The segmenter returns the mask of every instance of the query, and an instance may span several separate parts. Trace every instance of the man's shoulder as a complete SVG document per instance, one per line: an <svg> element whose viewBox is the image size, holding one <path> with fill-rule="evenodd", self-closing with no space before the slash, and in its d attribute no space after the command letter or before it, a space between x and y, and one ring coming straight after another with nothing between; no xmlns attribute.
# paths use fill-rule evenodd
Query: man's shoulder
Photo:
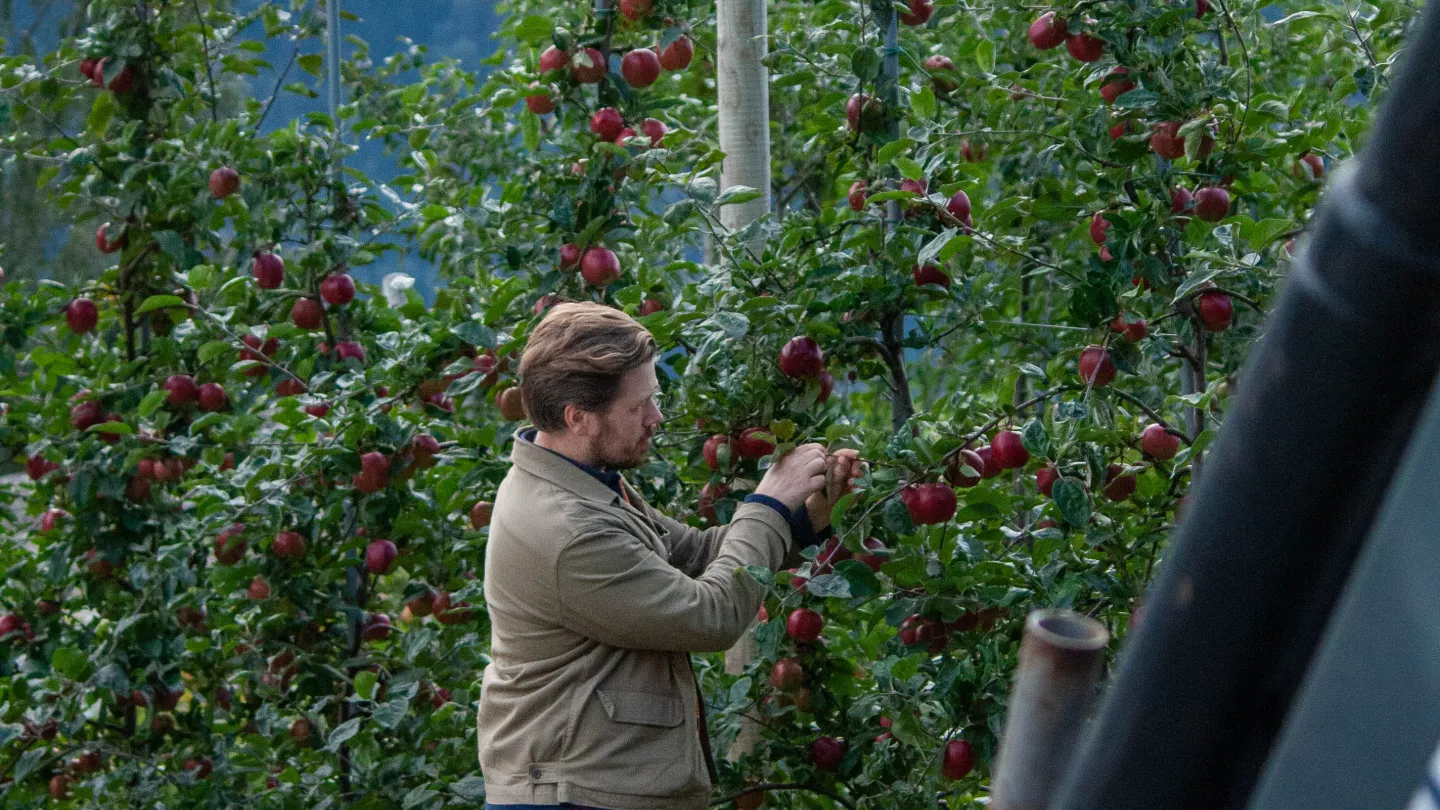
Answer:
<svg viewBox="0 0 1440 810"><path fill-rule="evenodd" d="M508 526L568 540L609 530L626 531L630 529L619 507L578 495L560 484L513 466L498 489L495 504L495 520Z"/></svg>

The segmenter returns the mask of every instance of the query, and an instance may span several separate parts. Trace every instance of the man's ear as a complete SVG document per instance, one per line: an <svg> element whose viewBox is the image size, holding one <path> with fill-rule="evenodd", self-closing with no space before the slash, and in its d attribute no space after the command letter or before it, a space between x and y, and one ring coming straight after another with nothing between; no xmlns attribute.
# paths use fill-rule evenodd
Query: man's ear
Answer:
<svg viewBox="0 0 1440 810"><path fill-rule="evenodd" d="M590 438L598 423L595 415L572 403L565 407L564 414L567 432L584 437Z"/></svg>

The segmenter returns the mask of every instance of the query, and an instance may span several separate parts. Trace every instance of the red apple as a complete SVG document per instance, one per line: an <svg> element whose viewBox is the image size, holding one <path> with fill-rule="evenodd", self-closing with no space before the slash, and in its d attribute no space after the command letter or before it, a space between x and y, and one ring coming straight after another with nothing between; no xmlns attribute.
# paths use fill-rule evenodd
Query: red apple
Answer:
<svg viewBox="0 0 1440 810"><path fill-rule="evenodd" d="M1035 477L1037 490L1041 494L1048 497L1052 496L1053 485L1058 480L1060 476L1057 468L1052 465L1047 465L1037 470Z"/></svg>
<svg viewBox="0 0 1440 810"><path fill-rule="evenodd" d="M1020 434L1013 431L1000 431L992 438L991 446L993 462L1003 469L1016 469L1024 467L1030 461L1030 453L1025 448Z"/></svg>
<svg viewBox="0 0 1440 810"><path fill-rule="evenodd" d="M336 349L337 356L340 360L351 359L356 359L363 365L366 361L366 353L364 347L357 342L351 341L342 341L337 344Z"/></svg>
<svg viewBox="0 0 1440 810"><path fill-rule="evenodd" d="M1197 8L1195 17L1198 19L1203 18L1208 11L1210 5L1209 0L1196 0L1196 4Z"/></svg>
<svg viewBox="0 0 1440 810"><path fill-rule="evenodd" d="M606 74L609 69L604 56L599 49L591 47L585 49L571 60L571 76L574 81L581 84L592 83L598 83Z"/></svg>
<svg viewBox="0 0 1440 810"><path fill-rule="evenodd" d="M1089 224L1089 233L1090 237L1095 244L1102 247L1106 244L1107 232L1113 226L1105 217L1103 211L1097 211L1092 217Z"/></svg>
<svg viewBox="0 0 1440 810"><path fill-rule="evenodd" d="M830 772L837 772L843 761L847 746L843 741L827 736L821 736L814 741L811 746L811 754L812 762L817 769Z"/></svg>
<svg viewBox="0 0 1440 810"><path fill-rule="evenodd" d="M70 408L70 422L73 428L78 431L84 431L94 425L101 424L104 420L104 413L102 404L96 400L86 400L77 403Z"/></svg>
<svg viewBox="0 0 1440 810"><path fill-rule="evenodd" d="M619 111L613 107L605 107L592 114L589 125L591 132L597 135L600 140L607 141L614 141L624 127L624 121Z"/></svg>
<svg viewBox="0 0 1440 810"><path fill-rule="evenodd" d="M954 63L947 55L935 54L926 58L922 64L925 71L931 74L931 83L935 93L942 96L946 95L958 88L958 81L946 75L933 75L937 73L954 73ZM962 143L962 151L967 151L968 143ZM971 158L967 155L966 160L970 162Z"/></svg>
<svg viewBox="0 0 1440 810"><path fill-rule="evenodd" d="M1158 423L1152 423L1143 430L1141 436L1141 448L1144 453L1156 459L1165 460L1173 458L1178 454L1181 441L1179 437L1168 431Z"/></svg>
<svg viewBox="0 0 1440 810"><path fill-rule="evenodd" d="M1117 66L1109 71L1102 81L1099 91L1106 104L1113 104L1117 98L1139 86L1133 79L1128 78L1130 72L1127 67Z"/></svg>
<svg viewBox="0 0 1440 810"><path fill-rule="evenodd" d="M292 323L297 327L304 329L317 329L323 325L323 312L321 304L313 298L303 297L296 300L292 307L291 314Z"/></svg>
<svg viewBox="0 0 1440 810"><path fill-rule="evenodd" d="M431 615L433 611L433 603L435 594L429 590L413 598L406 603L406 608L413 617L423 617Z"/></svg>
<svg viewBox="0 0 1440 810"><path fill-rule="evenodd" d="M284 263L280 256L273 253L257 253L254 257L252 263L252 276L255 280L258 287L265 289L274 289L280 287L284 278Z"/></svg>
<svg viewBox="0 0 1440 810"><path fill-rule="evenodd" d="M382 613L371 612L368 616L362 634L363 639L367 641L375 641L382 640L388 637L393 629L389 617Z"/></svg>
<svg viewBox="0 0 1440 810"><path fill-rule="evenodd" d="M790 638L801 644L807 644L813 642L821 635L824 625L824 619L822 615L815 611L808 608L798 608L789 615L786 625L786 631Z"/></svg>
<svg viewBox="0 0 1440 810"><path fill-rule="evenodd" d="M972 143L969 139L962 139L961 144L961 154L965 161L973 163L984 162L988 157L988 145L983 142L976 142Z"/></svg>
<svg viewBox="0 0 1440 810"><path fill-rule="evenodd" d="M777 690L783 692L792 692L802 684L804 674L803 668L799 660L794 658L784 658L777 661L772 668L770 676L770 683Z"/></svg>
<svg viewBox="0 0 1440 810"><path fill-rule="evenodd" d="M123 95L130 92L134 86L134 74L130 64L125 64L110 80L105 88L118 95ZM105 66L109 59L102 59L94 70L94 75L100 77L100 83L104 83Z"/></svg>
<svg viewBox="0 0 1440 810"><path fill-rule="evenodd" d="M747 459L757 459L774 453L777 446L767 427L752 427L744 430L740 435L738 445L738 451L740 456Z"/></svg>
<svg viewBox="0 0 1440 810"><path fill-rule="evenodd" d="M722 483L708 483L700 490L697 506L697 511L701 517L713 524L718 522L718 516L714 508L716 503L728 493L728 486Z"/></svg>
<svg viewBox="0 0 1440 810"><path fill-rule="evenodd" d="M243 537L244 525L240 523L233 523L217 534L214 545L216 560L223 565L236 565L244 556L246 548L246 543Z"/></svg>
<svg viewBox="0 0 1440 810"><path fill-rule="evenodd" d="M379 575L386 574L398 555L398 550L394 543L387 539L377 539L370 542L367 546L365 554L365 562L367 570L372 574Z"/></svg>
<svg viewBox="0 0 1440 810"><path fill-rule="evenodd" d="M654 51L647 48L636 48L625 55L621 61L621 73L626 82L632 87L637 88L648 87L657 80L662 70L659 57Z"/></svg>
<svg viewBox="0 0 1440 810"><path fill-rule="evenodd" d="M470 522L473 529L478 530L487 526L490 524L493 508L493 503L484 500L475 502L470 512Z"/></svg>
<svg viewBox="0 0 1440 810"><path fill-rule="evenodd" d="M874 537L868 537L861 543L868 552L888 552L886 553L864 553L854 555L854 559L864 564L874 572L878 573L882 565L889 560L888 550L882 541Z"/></svg>
<svg viewBox="0 0 1440 810"><path fill-rule="evenodd" d="M633 22L640 19L650 12L653 6L653 0L620 0L619 7L622 14L629 20Z"/></svg>
<svg viewBox="0 0 1440 810"><path fill-rule="evenodd" d="M908 11L899 13L899 21L905 25L914 26L925 25L933 14L933 5L931 0L908 0Z"/></svg>
<svg viewBox="0 0 1440 810"><path fill-rule="evenodd" d="M928 263L922 266L917 264L912 266L912 277L916 286L935 285L949 289L951 285L951 278L937 266Z"/></svg>
<svg viewBox="0 0 1440 810"><path fill-rule="evenodd" d="M900 494L901 501L907 508L913 523L917 525L931 525L946 522L956 513L957 501L954 491L948 484L920 484L907 487Z"/></svg>
<svg viewBox="0 0 1440 810"><path fill-rule="evenodd" d="M539 91L526 96L524 100L528 110L537 115L544 115L553 112L555 108L555 100L548 90L543 88L539 83L533 82L529 85L532 91Z"/></svg>
<svg viewBox="0 0 1440 810"><path fill-rule="evenodd" d="M208 758L192 759L186 759L183 766L184 770L192 773L197 780L206 778L213 772L213 761Z"/></svg>
<svg viewBox="0 0 1440 810"><path fill-rule="evenodd" d="M1200 219L1207 222L1217 222L1221 220L1228 214L1231 203L1230 195L1225 189L1217 186L1210 186L1199 189L1195 194L1194 214Z"/></svg>
<svg viewBox="0 0 1440 810"><path fill-rule="evenodd" d="M656 298L646 297L641 303L638 312L641 317L645 317L663 311L664 307L663 303Z"/></svg>
<svg viewBox="0 0 1440 810"><path fill-rule="evenodd" d="M1066 39L1066 46L1071 56L1079 61L1087 63L1098 61L1104 53L1104 40L1087 33L1069 34Z"/></svg>
<svg viewBox="0 0 1440 810"><path fill-rule="evenodd" d="M779 356L779 366L783 374L792 377L814 377L823 370L823 353L818 343L808 336L796 336L789 340L782 349Z"/></svg>
<svg viewBox="0 0 1440 810"><path fill-rule="evenodd" d="M646 135L650 138L650 144L651 148L658 148L663 144L663 140L668 131L667 125L657 119L651 118L645 118L642 122L640 129Z"/></svg>
<svg viewBox="0 0 1440 810"><path fill-rule="evenodd" d="M198 395L199 407L203 410L209 412L219 411L226 407L228 400L225 390L219 383L207 383L199 386Z"/></svg>
<svg viewBox="0 0 1440 810"><path fill-rule="evenodd" d="M98 322L98 309L95 303L87 298L82 297L72 300L68 305L65 312L66 323L72 333L81 334L89 332L95 328Z"/></svg>
<svg viewBox="0 0 1440 810"><path fill-rule="evenodd" d="M297 746L304 747L309 747L311 739L312 731L310 722L304 718L299 718L292 722L289 730L289 734L292 740Z"/></svg>
<svg viewBox="0 0 1440 810"><path fill-rule="evenodd" d="M735 458L738 453L737 443L728 436L721 434L716 434L707 439L702 449L702 457L706 464L711 470L718 471L723 467L728 468L733 466ZM723 460L721 450L725 448L725 454Z"/></svg>
<svg viewBox="0 0 1440 810"><path fill-rule="evenodd" d="M850 208L854 211L858 212L864 209L866 202L868 187L868 182L862 179L853 182L848 191L847 198Z"/></svg>
<svg viewBox="0 0 1440 810"><path fill-rule="evenodd" d="M164 389L168 392L167 401L173 407L179 407L193 403L198 399L199 391L194 379L190 375L177 374L169 377L164 385Z"/></svg>
<svg viewBox="0 0 1440 810"><path fill-rule="evenodd" d="M847 125L852 132L862 132L866 133L877 132L884 128L886 121L884 106L879 99L863 94L854 94L848 100L846 106Z"/></svg>
<svg viewBox="0 0 1440 810"><path fill-rule="evenodd" d="M593 246L586 250L581 261L581 274L585 281L593 286L602 288L618 280L621 275L621 266L615 253L606 247L600 246Z"/></svg>
<svg viewBox="0 0 1440 810"><path fill-rule="evenodd" d="M1091 345L1081 351L1078 361L1078 368L1082 381L1096 387L1107 385L1113 380L1116 374L1116 369L1108 351L1100 346Z"/></svg>
<svg viewBox="0 0 1440 810"><path fill-rule="evenodd" d="M1184 139L1177 135L1182 123L1174 121L1167 121L1156 124L1153 128L1150 141L1151 149L1156 155L1169 160L1174 160L1184 156Z"/></svg>
<svg viewBox="0 0 1440 810"><path fill-rule="evenodd" d="M1183 214L1188 212L1192 208L1194 197L1188 190L1182 187L1176 186L1171 189L1171 207L1170 209L1172 214Z"/></svg>
<svg viewBox="0 0 1440 810"><path fill-rule="evenodd" d="M1218 291L1202 292L1196 299L1196 312L1207 330L1213 332L1222 332L1230 327L1233 317L1233 305L1228 295Z"/></svg>
<svg viewBox="0 0 1440 810"><path fill-rule="evenodd" d="M1054 48L1065 42L1068 34L1068 28L1066 20L1057 18L1055 12L1051 11L1043 14L1031 23L1028 32L1028 38L1032 45L1038 49L1045 50Z"/></svg>
<svg viewBox="0 0 1440 810"><path fill-rule="evenodd" d="M247 588L247 594L249 598L256 601L260 601L269 598L271 591L270 586L261 576L257 576L252 579Z"/></svg>
<svg viewBox="0 0 1440 810"><path fill-rule="evenodd" d="M353 279L347 274L342 272L328 274L320 283L320 292L325 301L333 305L342 306L351 302L355 295L355 287Z"/></svg>
<svg viewBox="0 0 1440 810"><path fill-rule="evenodd" d="M944 779L952 781L962 779L972 771L976 761L976 756L970 743L963 740L950 740L946 745L942 759L941 773Z"/></svg>
<svg viewBox="0 0 1440 810"><path fill-rule="evenodd" d="M682 35L660 53L660 63L665 70L672 71L685 70L690 64L693 57L694 47L693 43L688 36Z"/></svg>
<svg viewBox="0 0 1440 810"><path fill-rule="evenodd" d="M819 386L819 390L816 397L815 404L822 404L829 399L833 391L834 379L830 372L823 370L816 376Z"/></svg>
<svg viewBox="0 0 1440 810"><path fill-rule="evenodd" d="M1126 500L1135 492L1137 482L1135 474L1121 474L1126 466L1119 464L1110 464L1107 468L1106 484L1103 489L1104 495L1112 501L1118 502Z"/></svg>
<svg viewBox="0 0 1440 810"><path fill-rule="evenodd" d="M1323 177L1325 169L1324 161L1320 156L1312 153L1306 153L1297 160L1294 169L1294 173L1297 178L1312 180L1318 180Z"/></svg>
<svg viewBox="0 0 1440 810"><path fill-rule="evenodd" d="M307 546L303 537L298 532L290 531L282 531L277 534L272 543L271 550L274 555L283 559L298 560L303 558L307 550Z"/></svg>
<svg viewBox="0 0 1440 810"><path fill-rule="evenodd" d="M127 499L133 502L140 503L150 500L152 496L152 485L151 480L137 475L132 477L127 481L126 494Z"/></svg>
<svg viewBox="0 0 1440 810"><path fill-rule="evenodd" d="M70 516L69 513L61 509L49 509L43 514L39 524L39 528L42 533L53 531L59 525L60 521Z"/></svg>
<svg viewBox="0 0 1440 810"><path fill-rule="evenodd" d="M42 479L50 473L60 468L60 464L47 460L40 456L32 456L27 458L26 465L26 470L27 476L33 480L38 481Z"/></svg>
<svg viewBox="0 0 1440 810"><path fill-rule="evenodd" d="M567 270L574 268L579 264L581 257L581 252L579 246L573 243L567 243L561 246L559 253L560 269Z"/></svg>
<svg viewBox="0 0 1440 810"><path fill-rule="evenodd" d="M1110 323L1111 330L1132 342L1137 342L1148 335L1148 325L1145 319L1141 318L1126 322L1124 314L1119 314Z"/></svg>
<svg viewBox="0 0 1440 810"><path fill-rule="evenodd" d="M540 55L538 62L538 69L541 74L566 67L570 62L570 54L553 45L546 48Z"/></svg>
<svg viewBox="0 0 1440 810"><path fill-rule="evenodd" d="M67 774L56 774L49 779L48 787L48 791L51 798L57 801L62 801L67 799L70 794L70 788L74 781L73 777Z"/></svg>
<svg viewBox="0 0 1440 810"><path fill-rule="evenodd" d="M79 71L81 75L91 80L92 84L99 87L100 81L93 76L95 68L99 65L100 60L93 58L86 58L81 60L79 67Z"/></svg>
<svg viewBox="0 0 1440 810"><path fill-rule="evenodd" d="M947 203L946 210L956 219L960 221L968 227L972 226L972 206L967 194L962 190L957 190Z"/></svg>
<svg viewBox="0 0 1440 810"><path fill-rule="evenodd" d="M983 467L978 469L982 472L982 478L988 479L996 477L1002 473L1003 469L994 461L992 448L987 444L978 448L974 451L977 457L981 460Z"/></svg>
<svg viewBox="0 0 1440 810"><path fill-rule="evenodd" d="M213 198L218 199L224 199L234 194L240 186L240 175L236 170L230 167L220 167L211 172L208 182L208 186Z"/></svg>
<svg viewBox="0 0 1440 810"><path fill-rule="evenodd" d="M118 238L111 240L109 234L113 223L106 222L97 229L95 240L97 248L101 253L108 254L116 252L124 248L128 243L128 235L123 233Z"/></svg>
<svg viewBox="0 0 1440 810"><path fill-rule="evenodd" d="M968 449L962 449L947 458L946 479L952 486L966 488L975 486L980 480L985 470L985 462L976 452ZM974 476L964 473L965 466L974 471Z"/></svg>

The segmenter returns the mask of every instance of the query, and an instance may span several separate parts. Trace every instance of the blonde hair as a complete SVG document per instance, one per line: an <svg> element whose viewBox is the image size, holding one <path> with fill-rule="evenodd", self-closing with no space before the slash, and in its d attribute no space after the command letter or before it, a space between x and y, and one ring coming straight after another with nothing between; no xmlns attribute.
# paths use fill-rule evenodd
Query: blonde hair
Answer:
<svg viewBox="0 0 1440 810"><path fill-rule="evenodd" d="M624 375L654 359L657 347L653 337L646 328L622 311L592 302L553 305L529 337L519 367L523 402L532 423L542 431L559 432L566 430L565 408L572 404L591 413L606 413L617 396Z"/></svg>

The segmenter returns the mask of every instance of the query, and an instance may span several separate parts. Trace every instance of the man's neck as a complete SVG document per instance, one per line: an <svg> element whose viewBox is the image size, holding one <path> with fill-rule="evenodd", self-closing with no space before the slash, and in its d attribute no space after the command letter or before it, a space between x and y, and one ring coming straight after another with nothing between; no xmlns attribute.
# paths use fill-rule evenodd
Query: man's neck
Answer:
<svg viewBox="0 0 1440 810"><path fill-rule="evenodd" d="M556 434L538 430L533 441L536 445L564 456L572 461L598 468L600 466L592 456L586 442L568 434Z"/></svg>

